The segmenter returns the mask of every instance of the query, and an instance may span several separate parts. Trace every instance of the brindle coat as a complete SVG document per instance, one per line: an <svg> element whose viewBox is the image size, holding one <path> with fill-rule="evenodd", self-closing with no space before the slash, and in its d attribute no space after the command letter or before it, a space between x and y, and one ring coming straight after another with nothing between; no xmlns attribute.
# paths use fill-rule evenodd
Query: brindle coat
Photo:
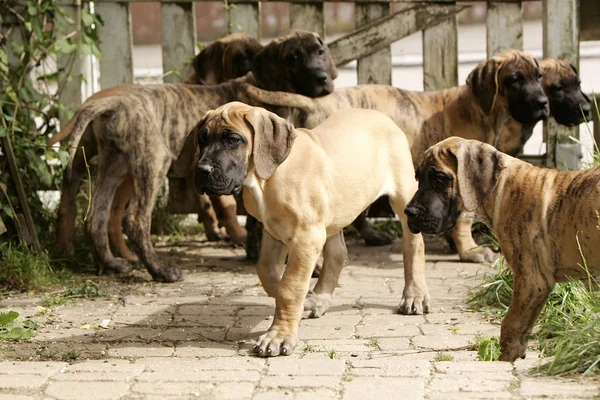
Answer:
<svg viewBox="0 0 600 400"><path fill-rule="evenodd" d="M251 68L251 64L254 57L262 47L256 39L242 34L230 34L211 43L194 58L194 71L182 83L212 85L245 75ZM58 251L73 253L72 239L75 227L76 211L76 197L81 179L86 175L86 160L90 161L97 153L96 142L90 125L81 140L81 146L85 151L85 158L81 149L75 155L70 182L63 182L61 196L57 216L57 227L55 247ZM131 179L126 179L117 191L113 202L109 224L109 233L110 241L121 256L129 261L137 260L137 255L129 249L123 237L122 224L125 208L133 190ZM206 196L199 196L199 213L207 234L210 238L215 239L220 235L217 219ZM224 217L221 222L225 225L233 241L245 242L245 230L239 226L235 217L235 200L233 200L234 217L230 218L231 200L221 199ZM86 100L84 106L102 98L112 96L134 86L133 84L125 84L99 91ZM75 123L75 118L72 118L62 130L47 142L49 147L70 137Z"/></svg>
<svg viewBox="0 0 600 400"><path fill-rule="evenodd" d="M543 77L543 87L549 99L550 110L550 114L560 125L573 126L591 120L591 102L587 95L582 92L580 85L581 83L576 69L569 61L556 59L545 59L540 62L540 67Z"/></svg>
<svg viewBox="0 0 600 400"><path fill-rule="evenodd" d="M110 206L117 188L129 173L132 177L134 189L125 220L125 228L135 247L136 252L155 280L172 282L183 278L183 272L176 268L167 268L161 265L154 252L150 240L150 223L152 210L159 189L172 161L176 159L182 149L185 138L197 122L207 111L227 102L237 100L256 104L245 92L246 83L257 83L256 77L263 77L266 72L262 67L265 58L282 70L286 70L288 79L279 83L278 90L287 90L313 95L329 94L334 89L332 80L336 75L335 66L321 39L315 34L303 31L295 31L275 40L263 48L255 58L252 72L245 77L214 86L173 84L138 86L80 108L77 114L70 153L72 162L80 139L91 122L98 147L98 171L88 224L97 258L101 266L117 272L128 272L132 267L123 260L113 256L108 245L107 228ZM294 72L304 77L302 82L289 75ZM67 167L65 178L69 182L71 168ZM292 50L298 52L293 58L286 55ZM174 176L185 176L185 174L175 170Z"/></svg>
<svg viewBox="0 0 600 400"><path fill-rule="evenodd" d="M261 357L289 355L298 342L297 330L315 262L322 251L325 265L331 267L329 271L340 271L347 257L342 229L349 224L375 199L384 193L406 227L406 218L401 212L416 189L409 147L405 135L390 118L375 110L341 110L312 130L296 129L283 119L263 109L234 102L210 112L201 120L189 139L198 143L196 156L188 159L187 166L195 169L195 183L198 191L219 194L238 193L243 186L243 199L247 212L265 224L260 258L257 269L263 286L267 293L276 299L276 308L271 328L257 342L254 349ZM424 277L425 257L422 236L405 230L402 240L406 283L401 309L413 309L413 302L428 309L429 295ZM330 288L321 287L321 281L305 301L318 296L321 303L328 303ZM277 265L288 250L288 261L283 277L277 272ZM264 264L264 251L275 255L273 264Z"/></svg>
<svg viewBox="0 0 600 400"><path fill-rule="evenodd" d="M428 92L414 92L381 85L364 85L336 90L330 95L314 99L287 93L268 92L249 86L248 91L252 97L265 103L297 108L292 121L299 126L313 127L337 110L348 108L365 108L378 110L391 117L407 135L414 164L418 165L425 151L429 146L450 135L456 134L494 144L498 148L512 154L518 153L531 134L533 127L537 121L548 116L547 98L541 85L541 75L537 60L525 52L510 50L501 53L478 65L470 74L465 85L440 91ZM492 259L494 255L489 248L477 246L471 235L471 219L463 218L458 229L453 230L453 237L462 260L479 262ZM315 309L323 308L316 304Z"/></svg>
<svg viewBox="0 0 600 400"><path fill-rule="evenodd" d="M555 283L571 278L580 279L588 277L582 266L582 253L592 275L600 273L600 230L598 226L600 203L600 167L579 171L563 171L537 167L507 155L484 143L451 137L428 149L417 171L419 189L405 210L411 232L438 233L451 228L461 211L473 212L493 230L514 276L514 292L509 310L501 325L501 360L510 361L525 357L527 338Z"/></svg>

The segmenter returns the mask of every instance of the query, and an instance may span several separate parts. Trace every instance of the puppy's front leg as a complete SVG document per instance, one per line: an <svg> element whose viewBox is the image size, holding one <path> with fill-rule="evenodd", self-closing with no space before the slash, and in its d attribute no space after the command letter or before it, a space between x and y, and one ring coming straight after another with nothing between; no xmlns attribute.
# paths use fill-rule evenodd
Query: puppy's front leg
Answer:
<svg viewBox="0 0 600 400"><path fill-rule="evenodd" d="M287 244L289 252L287 268L281 280L276 297L276 308L273 323L268 332L260 337L254 347L254 351L261 357L266 357L291 354L298 342L297 330L303 309L303 302L308 290L312 271L325 242L326 234L324 230L312 229L314 230L297 233Z"/></svg>
<svg viewBox="0 0 600 400"><path fill-rule="evenodd" d="M458 220L455 227L451 231L451 237L454 242L461 261L466 262L482 263L487 262L493 262L498 256L488 247L484 247L477 245L472 236L472 230L473 219L462 216Z"/></svg>
<svg viewBox="0 0 600 400"><path fill-rule="evenodd" d="M267 232L263 230L260 252L257 264L257 272L262 285L269 296L276 298L278 291L281 278L283 271L282 267L285 262L285 258L287 252L284 244L274 238Z"/></svg>
<svg viewBox="0 0 600 400"><path fill-rule="evenodd" d="M542 271L543 267L539 265L534 269L532 265L525 268L517 264L509 263L514 276L514 290L511 303L507 314L502 322L500 340L501 350L500 361L514 361L518 358L525 358L527 343L527 337L530 333L555 283L553 276L549 274L545 276L533 270Z"/></svg>

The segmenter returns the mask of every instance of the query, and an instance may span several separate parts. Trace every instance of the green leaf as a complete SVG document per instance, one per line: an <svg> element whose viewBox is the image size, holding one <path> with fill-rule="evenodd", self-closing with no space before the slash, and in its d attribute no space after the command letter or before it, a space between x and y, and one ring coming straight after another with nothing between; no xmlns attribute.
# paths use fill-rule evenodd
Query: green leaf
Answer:
<svg viewBox="0 0 600 400"><path fill-rule="evenodd" d="M81 17L84 26L89 27L95 23L95 19L93 15L87 12L82 12Z"/></svg>
<svg viewBox="0 0 600 400"><path fill-rule="evenodd" d="M6 326L10 323L17 319L19 317L19 313L14 311L8 311L10 312L0 313L0 326Z"/></svg>
<svg viewBox="0 0 600 400"><path fill-rule="evenodd" d="M29 14L29 15L34 16L36 15L38 10L37 9L34 3L30 1L27 5L27 10Z"/></svg>
<svg viewBox="0 0 600 400"><path fill-rule="evenodd" d="M19 340L28 339L34 336L31 330L21 327L15 327L7 331L0 332L0 339L11 340Z"/></svg>

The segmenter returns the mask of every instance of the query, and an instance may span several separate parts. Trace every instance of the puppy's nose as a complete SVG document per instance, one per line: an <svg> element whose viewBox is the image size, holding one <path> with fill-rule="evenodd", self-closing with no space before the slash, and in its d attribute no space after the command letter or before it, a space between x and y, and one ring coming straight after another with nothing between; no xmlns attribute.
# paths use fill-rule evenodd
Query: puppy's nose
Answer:
<svg viewBox="0 0 600 400"><path fill-rule="evenodd" d="M548 101L547 97L540 97L539 99L538 97L537 104L539 109L544 109L547 107Z"/></svg>
<svg viewBox="0 0 600 400"><path fill-rule="evenodd" d="M197 168L199 173L203 176L205 176L205 177L210 175L214 169L211 165L207 164L199 164Z"/></svg>
<svg viewBox="0 0 600 400"><path fill-rule="evenodd" d="M328 75L323 71L318 71L316 75L317 81L319 85L325 85L327 81Z"/></svg>
<svg viewBox="0 0 600 400"><path fill-rule="evenodd" d="M588 103L586 103L581 106L581 108L583 113L585 117L589 119L589 117L591 113L591 105Z"/></svg>
<svg viewBox="0 0 600 400"><path fill-rule="evenodd" d="M410 217L415 217L419 214L419 210L415 207L413 206L407 206L404 211L407 216Z"/></svg>

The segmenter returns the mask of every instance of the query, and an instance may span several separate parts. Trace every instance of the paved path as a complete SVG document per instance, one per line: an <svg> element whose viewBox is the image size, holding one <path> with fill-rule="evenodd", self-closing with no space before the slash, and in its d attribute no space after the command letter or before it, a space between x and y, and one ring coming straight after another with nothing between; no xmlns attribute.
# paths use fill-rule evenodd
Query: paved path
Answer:
<svg viewBox="0 0 600 400"><path fill-rule="evenodd" d="M253 266L243 260L243 251L226 245L212 246L196 241L188 241L174 245L158 244L161 255L189 269L187 279L181 284L150 284L144 271L126 280L102 276L101 282L103 290L118 287L124 295L74 303L52 309L50 324L40 329L35 338L27 342L0 345L0 399L213 399L383 399L564 398L599 398L600 388L599 380L574 380L527 376L526 371L536 360L536 353L530 350L528 359L514 364L476 361L476 354L468 348L476 333L499 336L499 326L488 323L481 315L467 311L464 300L467 289L479 281L471 276L484 272L485 266L456 262L456 256L428 255L428 276L434 311L426 316L403 316L394 314L403 286L400 254L391 254L387 248L366 248L358 243L351 243L349 264L343 272L332 309L322 319L302 320L300 330L301 343L292 356L269 359L257 358L249 353L253 339L266 330L271 322L274 304L259 285ZM27 316L35 315L39 298L18 297L0 301L0 310L13 309ZM434 360L440 352L452 355L453 361L439 362ZM106 329L98 328L105 321Z"/></svg>

